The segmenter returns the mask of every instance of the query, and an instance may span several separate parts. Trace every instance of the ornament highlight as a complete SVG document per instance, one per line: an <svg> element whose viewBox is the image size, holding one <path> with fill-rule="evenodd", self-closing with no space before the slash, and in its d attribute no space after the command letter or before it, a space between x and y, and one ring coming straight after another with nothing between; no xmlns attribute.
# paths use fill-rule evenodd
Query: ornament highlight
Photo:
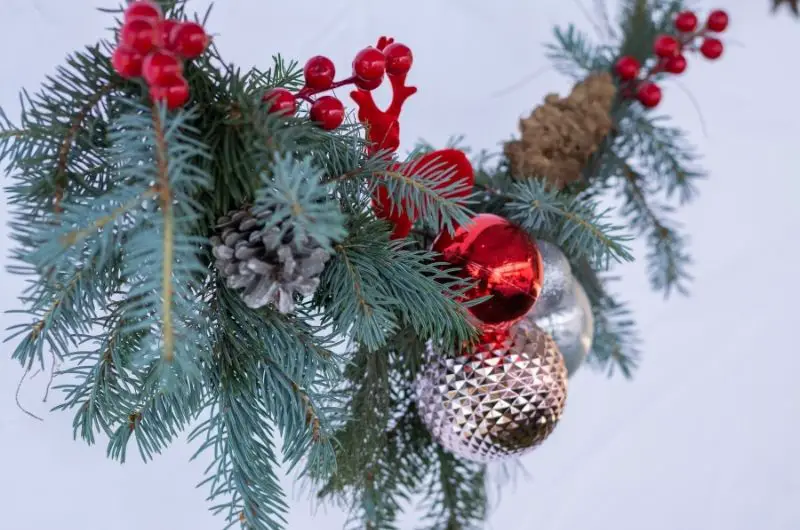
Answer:
<svg viewBox="0 0 800 530"><path fill-rule="evenodd" d="M537 240L536 243L542 259L544 277L540 293L532 309L539 314L548 314L559 309L571 294L574 282L570 264L567 258L558 246L547 241Z"/></svg>
<svg viewBox="0 0 800 530"><path fill-rule="evenodd" d="M439 354L428 344L428 362L419 375L415 385L415 393L419 415L435 441L457 456L476 462L488 462L511 458L526 453L544 441L554 429L563 412L567 394L567 370L562 356L552 338L540 329L515 327L503 337L488 340L470 351L451 357Z"/></svg>

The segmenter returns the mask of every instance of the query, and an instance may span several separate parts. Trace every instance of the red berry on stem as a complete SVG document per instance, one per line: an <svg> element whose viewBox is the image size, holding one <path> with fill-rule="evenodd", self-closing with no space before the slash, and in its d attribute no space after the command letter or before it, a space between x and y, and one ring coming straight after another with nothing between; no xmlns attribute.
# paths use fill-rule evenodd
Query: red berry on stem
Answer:
<svg viewBox="0 0 800 530"><path fill-rule="evenodd" d="M181 76L183 72L183 63L172 53L165 51L154 51L145 57L142 69L142 74L147 83L151 85L164 85L169 84L175 79Z"/></svg>
<svg viewBox="0 0 800 530"><path fill-rule="evenodd" d="M124 21L127 22L134 19L143 19L155 24L163 18L163 14L159 5L150 1L143 0L133 2L124 10Z"/></svg>
<svg viewBox="0 0 800 530"><path fill-rule="evenodd" d="M173 110L183 106L189 99L190 93L188 81L181 76L171 79L167 84L161 85L154 85L150 87L150 94L153 101L161 102L165 103L168 109Z"/></svg>
<svg viewBox="0 0 800 530"><path fill-rule="evenodd" d="M297 102L295 97L288 89L282 88L274 88L269 90L263 95L262 99L264 102L269 104L268 111L270 113L278 113L286 115L291 115L295 113L297 108Z"/></svg>
<svg viewBox="0 0 800 530"><path fill-rule="evenodd" d="M367 91L371 91L379 87L383 83L383 78L381 77L371 80L366 80L356 77L353 83L359 88Z"/></svg>
<svg viewBox="0 0 800 530"><path fill-rule="evenodd" d="M345 112L343 103L335 97L331 96L322 96L313 103L310 110L310 115L311 119L319 124L324 130L332 130L337 128L343 123L345 116Z"/></svg>
<svg viewBox="0 0 800 530"><path fill-rule="evenodd" d="M410 49L404 44L395 42L387 46L383 51L386 62L386 71L388 75L401 75L407 73L411 68L413 61L413 55Z"/></svg>
<svg viewBox="0 0 800 530"><path fill-rule="evenodd" d="M638 60L630 56L623 56L615 63L615 71L621 80L628 81L635 79L639 75L640 67L641 66Z"/></svg>
<svg viewBox="0 0 800 530"><path fill-rule="evenodd" d="M138 77L142 74L143 55L132 49L123 47L117 47L112 56L112 66L117 73L124 78L129 79Z"/></svg>
<svg viewBox="0 0 800 530"><path fill-rule="evenodd" d="M661 89L655 83L649 82L642 82L637 89L637 98L642 105L648 108L654 108L660 103L662 96Z"/></svg>
<svg viewBox="0 0 800 530"><path fill-rule="evenodd" d="M706 22L706 26L710 31L717 32L722 32L726 30L728 26L729 20L728 14L722 10L715 10L710 13Z"/></svg>
<svg viewBox="0 0 800 530"><path fill-rule="evenodd" d="M133 19L125 23L122 28L120 34L120 46L132 49L144 55L150 52L155 47L157 34L155 25L147 20L139 18L140 19Z"/></svg>
<svg viewBox="0 0 800 530"><path fill-rule="evenodd" d="M663 69L667 72L674 74L680 74L685 71L687 66L687 60L683 55L679 55L665 59L664 60L663 65Z"/></svg>
<svg viewBox="0 0 800 530"><path fill-rule="evenodd" d="M657 37L654 43L654 51L656 55L663 58L677 56L680 52L680 43L674 37L666 35L662 35Z"/></svg>
<svg viewBox="0 0 800 530"><path fill-rule="evenodd" d="M722 55L724 48L723 43L718 39L710 37L706 37L700 47L701 54L710 60L718 59Z"/></svg>
<svg viewBox="0 0 800 530"><path fill-rule="evenodd" d="M314 56L307 61L304 68L304 75L306 87L316 90L325 90L330 88L334 82L335 74L335 67L333 62L328 57L322 56Z"/></svg>
<svg viewBox="0 0 800 530"><path fill-rule="evenodd" d="M200 24L193 22L182 22L171 31L170 40L174 47L174 51L180 55L188 59L196 58L203 54L208 46L210 39L204 29Z"/></svg>
<svg viewBox="0 0 800 530"><path fill-rule="evenodd" d="M367 47L358 52L353 62L353 72L356 77L366 81L372 81L380 78L384 75L386 68L386 57L381 51L373 47Z"/></svg>
<svg viewBox="0 0 800 530"><path fill-rule="evenodd" d="M698 23L698 19L695 13L691 11L683 11L676 16L674 23L676 29L681 32L686 33L694 32L696 30Z"/></svg>
<svg viewBox="0 0 800 530"><path fill-rule="evenodd" d="M180 23L176 20L170 19L159 21L157 28L157 46L173 52L175 47L172 37L174 30Z"/></svg>

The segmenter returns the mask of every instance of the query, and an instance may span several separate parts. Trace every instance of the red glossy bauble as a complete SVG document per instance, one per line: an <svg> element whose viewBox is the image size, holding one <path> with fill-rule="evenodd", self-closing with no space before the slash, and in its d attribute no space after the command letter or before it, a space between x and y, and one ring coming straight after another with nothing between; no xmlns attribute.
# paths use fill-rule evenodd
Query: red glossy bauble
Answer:
<svg viewBox="0 0 800 530"><path fill-rule="evenodd" d="M157 26L157 47L170 51L175 51L175 44L173 40L173 34L176 27L181 23L176 20L170 19L166 19L159 22Z"/></svg>
<svg viewBox="0 0 800 530"><path fill-rule="evenodd" d="M183 106L189 100L190 90L188 82L182 76L171 80L168 84L160 85L155 85L150 87L150 94L153 101L165 102L168 109L173 110Z"/></svg>
<svg viewBox="0 0 800 530"><path fill-rule="evenodd" d="M635 79L639 74L640 68L641 66L638 60L630 56L623 56L615 63L615 71L619 78L624 81L629 81Z"/></svg>
<svg viewBox="0 0 800 530"><path fill-rule="evenodd" d="M723 43L718 39L709 37L704 39L701 45L700 50L703 56L709 59L713 60L718 59L722 55L724 48Z"/></svg>
<svg viewBox="0 0 800 530"><path fill-rule="evenodd" d="M726 30L729 23L729 19L728 15L725 11L721 10L715 10L710 13L707 20L706 26L710 31L717 32L722 32Z"/></svg>
<svg viewBox="0 0 800 530"><path fill-rule="evenodd" d="M196 58L204 53L209 44L210 40L205 30L200 24L193 22L183 22L176 26L171 33L170 40L174 47L174 51L180 55L188 59Z"/></svg>
<svg viewBox="0 0 800 530"><path fill-rule="evenodd" d="M144 55L150 52L156 45L157 37L156 25L145 19L139 18L134 18L124 24L120 32L120 46L134 50Z"/></svg>
<svg viewBox="0 0 800 530"><path fill-rule="evenodd" d="M520 228L504 218L490 214L478 214L469 225L458 228L453 235L445 231L434 241L433 250L440 253L446 262L458 268L462 277L475 282L475 287L464 295L464 302L489 296L488 300L467 308L482 326L501 327L511 325L525 315L533 305L540 293L543 279L543 263L539 250L531 237Z"/></svg>
<svg viewBox="0 0 800 530"><path fill-rule="evenodd" d="M388 75L401 75L407 73L411 68L413 61L413 55L409 47L401 43L396 42L387 46L383 51L386 61L386 71Z"/></svg>
<svg viewBox="0 0 800 530"><path fill-rule="evenodd" d="M474 170L471 163L463 151L456 149L443 149L424 154L414 159L402 168L403 174L410 175L441 174L440 180L434 188L442 191L442 197L454 199L466 198L472 193L474 184Z"/></svg>
<svg viewBox="0 0 800 530"><path fill-rule="evenodd" d="M642 105L648 108L654 108L661 102L662 94L660 87L654 83L650 82L645 82L640 84L637 90L637 98Z"/></svg>
<svg viewBox="0 0 800 530"><path fill-rule="evenodd" d="M112 56L112 66L117 73L124 78L129 79L135 78L141 76L142 72L143 58L142 54L132 49L123 47L118 47L114 52Z"/></svg>
<svg viewBox="0 0 800 530"><path fill-rule="evenodd" d="M297 108L297 102L295 97L289 89L281 88L274 88L269 90L263 95L262 100L268 104L268 113L277 113L287 115L291 115L295 113Z"/></svg>
<svg viewBox="0 0 800 530"><path fill-rule="evenodd" d="M304 67L304 76L306 86L314 90L327 90L332 86L335 76L335 66L332 60L327 57L318 55L311 58L307 61Z"/></svg>
<svg viewBox="0 0 800 530"><path fill-rule="evenodd" d="M345 116L345 111L343 103L334 96L322 96L313 103L310 110L310 118L317 123L325 130L332 130L337 128L343 123Z"/></svg>
<svg viewBox="0 0 800 530"><path fill-rule="evenodd" d="M663 58L668 57L672 57L680 53L680 44L676 38L668 35L662 35L657 37L654 43L654 51L656 55Z"/></svg>
<svg viewBox="0 0 800 530"><path fill-rule="evenodd" d="M147 83L151 85L167 85L171 84L173 80L181 76L183 72L183 62L170 52L164 51L154 51L147 55L143 62L142 71L142 75Z"/></svg>
<svg viewBox="0 0 800 530"><path fill-rule="evenodd" d="M410 234L415 219L411 217L407 214L408 208L404 207L402 208L395 206L387 188L384 186L378 186L372 198L372 208L378 218L389 221L393 225L393 230L390 237L394 240L406 238Z"/></svg>
<svg viewBox="0 0 800 530"><path fill-rule="evenodd" d="M161 9L157 3L145 0L131 2L124 12L124 21L127 22L134 19L144 19L155 25L164 17Z"/></svg>
<svg viewBox="0 0 800 530"><path fill-rule="evenodd" d="M682 11L676 17L674 23L676 29L683 33L688 33L693 32L696 30L698 23L698 19L695 13L691 11Z"/></svg>
<svg viewBox="0 0 800 530"><path fill-rule="evenodd" d="M371 81L380 78L384 75L386 67L386 57L381 51L373 47L367 47L358 52L353 62L353 74L357 77L365 81Z"/></svg>
<svg viewBox="0 0 800 530"><path fill-rule="evenodd" d="M682 54L677 56L671 57L663 60L663 65L664 71L674 74L681 74L686 70L687 66L687 62L686 58Z"/></svg>

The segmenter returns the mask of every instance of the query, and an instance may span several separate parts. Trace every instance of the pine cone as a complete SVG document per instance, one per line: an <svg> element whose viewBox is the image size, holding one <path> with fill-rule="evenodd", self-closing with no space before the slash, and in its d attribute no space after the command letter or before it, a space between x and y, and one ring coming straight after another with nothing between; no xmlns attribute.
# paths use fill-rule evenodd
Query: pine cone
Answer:
<svg viewBox="0 0 800 530"><path fill-rule="evenodd" d="M504 149L514 178L542 178L555 189L561 189L567 185L580 179L582 170L592 154L611 130L613 124L610 114L616 91L612 76L605 72L591 75L576 85L568 97L560 98L555 94L548 95L543 104L534 110L530 117L520 120L521 139L506 142Z"/></svg>
<svg viewBox="0 0 800 530"><path fill-rule="evenodd" d="M218 271L226 279L228 287L243 290L242 297L246 305L251 308L259 308L269 304L274 306L282 313L293 312L295 292L305 296L313 294L320 282L319 278L330 256L316 241L308 239L303 241L293 236L291 226L287 231L281 227L261 228L260 218L269 217L269 212L254 214L249 208L234 211L219 219L217 227L219 234L212 237L211 241Z"/></svg>

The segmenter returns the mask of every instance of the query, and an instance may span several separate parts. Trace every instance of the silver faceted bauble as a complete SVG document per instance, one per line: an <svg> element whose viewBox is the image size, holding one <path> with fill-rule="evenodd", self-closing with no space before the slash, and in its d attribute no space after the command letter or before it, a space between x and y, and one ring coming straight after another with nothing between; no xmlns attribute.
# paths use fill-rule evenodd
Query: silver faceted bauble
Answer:
<svg viewBox="0 0 800 530"><path fill-rule="evenodd" d="M422 420L435 440L446 449L458 456L471 461L486 462L512 457L527 452L539 444L553 431L564 409L567 390L567 373L562 356L553 340L543 331L534 327L516 328L500 343L480 345L468 354L455 357L445 357L433 351L429 343L428 363L419 376L415 387L418 409Z"/></svg>
<svg viewBox="0 0 800 530"><path fill-rule="evenodd" d="M546 241L536 240L542 258L544 269L544 277L541 291L534 305L534 309L538 308L539 314L545 314L555 310L563 303L564 298L569 296L572 290L573 278L570 263L562 251L555 245Z"/></svg>
<svg viewBox="0 0 800 530"><path fill-rule="evenodd" d="M548 333L553 339L564 358L569 376L573 375L578 368L583 364L591 349L594 333L594 322L592 308L588 297L584 289L578 281L573 281L568 296L564 297L559 305L548 312L544 312L538 304L520 321L519 326L537 327Z"/></svg>

